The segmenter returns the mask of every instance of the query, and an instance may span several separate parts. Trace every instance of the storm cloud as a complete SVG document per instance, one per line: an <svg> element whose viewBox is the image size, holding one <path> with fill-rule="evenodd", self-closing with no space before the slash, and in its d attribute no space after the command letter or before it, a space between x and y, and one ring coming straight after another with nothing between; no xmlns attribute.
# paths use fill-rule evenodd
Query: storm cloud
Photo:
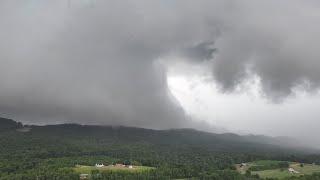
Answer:
<svg viewBox="0 0 320 180"><path fill-rule="evenodd" d="M74 122L88 124L109 124L161 128L195 126L168 89L166 75L166 66L157 60L172 54L182 57L191 64L206 61L212 62L212 76L221 87L223 92L231 92L240 84L254 75L260 78L262 89L268 98L278 100L292 94L295 88L301 85L308 91L316 91L320 82L320 70L318 45L320 38L318 34L320 29L318 5L317 1L269 1L265 2L249 1L156 1L68 1L7 1L0 2L0 63L0 109L2 114L22 121L34 123L45 123Z"/></svg>
<svg viewBox="0 0 320 180"><path fill-rule="evenodd" d="M303 2L299 1L267 1L263 2L251 1L236 2L234 15L229 22L230 27L226 30L220 40L216 45L219 51L216 57L214 67L214 76L218 82L220 82L223 90L231 90L240 83L253 75L257 75L260 79L263 91L268 97L274 100L280 100L294 93L295 88L302 86L305 91L313 91L319 87L320 79L320 64L319 60L320 54L318 49L320 37L317 33L320 31L319 20L319 3L312 1L307 1Z"/></svg>

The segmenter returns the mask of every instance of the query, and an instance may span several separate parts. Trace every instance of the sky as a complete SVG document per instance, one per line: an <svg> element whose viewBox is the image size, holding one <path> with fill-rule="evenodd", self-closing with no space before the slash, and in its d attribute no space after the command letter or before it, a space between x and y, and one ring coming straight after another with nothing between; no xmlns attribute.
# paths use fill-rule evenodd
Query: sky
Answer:
<svg viewBox="0 0 320 180"><path fill-rule="evenodd" d="M233 0L163 0L157 1L143 0L139 1L93 0L27 0L2 0L0 4L0 85L0 115L31 124L46 124L69 123L134 126L157 129L180 128L192 128L215 132L229 132L262 134L274 136L292 136L306 141L320 135L316 128L320 125L317 108L320 103L319 87L320 83L320 53L318 49L320 40L320 3L315 0L270 0L266 1L246 0L239 1Z"/></svg>

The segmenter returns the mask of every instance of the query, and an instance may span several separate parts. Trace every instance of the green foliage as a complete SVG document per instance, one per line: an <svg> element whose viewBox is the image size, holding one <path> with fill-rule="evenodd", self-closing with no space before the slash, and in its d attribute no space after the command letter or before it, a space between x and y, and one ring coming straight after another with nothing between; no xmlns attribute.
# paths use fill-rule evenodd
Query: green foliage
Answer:
<svg viewBox="0 0 320 180"><path fill-rule="evenodd" d="M294 176L285 178L282 180L320 180L320 173L315 173L311 175L298 176Z"/></svg>
<svg viewBox="0 0 320 180"><path fill-rule="evenodd" d="M22 124L18 122L16 122L12 120L4 118L0 118L0 132L3 131L14 130L18 128L22 127Z"/></svg>
<svg viewBox="0 0 320 180"><path fill-rule="evenodd" d="M88 174L92 174L92 179L180 179L186 178L235 180L240 179L259 179L254 175L249 175L245 176L238 173L234 168L235 163L247 162L262 159L290 159L292 156L284 157L283 154L286 150L267 145L247 142L238 136L230 134L221 135L201 132L192 130L177 130L157 131L137 128L117 127L85 126L70 124L65 125L43 126L31 126L31 131L27 132L18 132L12 127L19 128L19 123L0 132L0 180L15 179L32 180L36 179L45 180L79 179L79 173L73 169L77 165L83 165L92 166L96 163L102 163L106 165L125 162L127 164L155 167L146 171L89 171ZM295 158L305 158L305 156L295 153ZM315 161L318 159L313 156L310 160ZM309 161L308 156L304 161Z"/></svg>
<svg viewBox="0 0 320 180"><path fill-rule="evenodd" d="M249 168L247 171L246 169L245 175L247 176L251 176L251 170Z"/></svg>

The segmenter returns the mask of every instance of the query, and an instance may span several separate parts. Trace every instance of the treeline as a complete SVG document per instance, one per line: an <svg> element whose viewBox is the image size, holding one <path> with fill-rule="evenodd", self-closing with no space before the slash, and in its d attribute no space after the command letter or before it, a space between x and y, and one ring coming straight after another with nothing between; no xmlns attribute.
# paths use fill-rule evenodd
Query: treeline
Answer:
<svg viewBox="0 0 320 180"><path fill-rule="evenodd" d="M315 180L320 180L320 173L315 173L311 175L308 175L295 176L284 178L282 179L281 180ZM268 178L265 180L279 180L281 179L277 179L279 178Z"/></svg>
<svg viewBox="0 0 320 180"><path fill-rule="evenodd" d="M147 172L134 173L126 172L93 172L92 178L97 179L180 179L184 178L207 179L241 180L248 179L258 179L258 177L249 175L241 175L235 171L234 163L248 162L263 159L270 159L288 161L292 158L299 159L303 162L319 162L320 157L316 156L307 156L298 152L288 153L279 148L243 142L234 141L233 136L217 137L207 133L201 133L188 130L184 130L157 132L150 130L131 128L95 127L90 127L75 125L60 125L58 126L32 127L31 132L18 132L14 130L10 130L0 131L0 180L32 180L36 179L41 180L50 180L79 179L79 174L72 169L78 164L83 165L93 165L97 163L111 164L115 162L122 162L126 160L145 166L155 167L155 169Z"/></svg>
<svg viewBox="0 0 320 180"><path fill-rule="evenodd" d="M175 177L171 175L167 172L165 171L171 171L168 169L164 169L160 170L152 170L142 173L127 172L123 171L117 172L111 172L113 171L98 173L92 173L92 178L90 179L97 180L113 179L136 180L148 180L152 179L157 180L166 180L174 178L178 178L180 177ZM240 180L257 179L253 177L248 177L241 175L238 173L234 171L228 170L221 170L219 171L210 172L199 174L197 175L199 176L193 176L198 178L193 179L201 179L220 180ZM188 177L186 173L181 172L181 177L179 178L186 178L190 179L193 177Z"/></svg>

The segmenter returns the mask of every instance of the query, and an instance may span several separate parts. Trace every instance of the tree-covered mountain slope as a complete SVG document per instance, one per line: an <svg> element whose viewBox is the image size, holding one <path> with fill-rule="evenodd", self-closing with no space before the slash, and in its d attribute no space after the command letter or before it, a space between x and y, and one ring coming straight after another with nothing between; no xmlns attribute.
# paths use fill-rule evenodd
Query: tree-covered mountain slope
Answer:
<svg viewBox="0 0 320 180"><path fill-rule="evenodd" d="M102 162L106 164L117 162L129 161L140 165L154 167L156 168L154 176L164 177L161 179L175 178L206 177L213 173L223 173L219 171L231 170L231 176L239 176L233 171L235 163L247 162L262 159L269 159L320 163L320 158L316 155L311 155L307 152L300 149L287 146L280 146L277 139L261 136L241 136L229 133L223 134L217 134L188 129L155 130L131 127L113 126L92 126L73 124L49 125L43 126L27 125L23 126L15 121L5 119L0 121L1 130L0 135L0 179L29 179L33 179L36 177L47 177L49 173L53 177L59 177L66 172L66 177L79 177L71 170L76 164L89 165L93 165L98 162ZM66 171L61 172L61 168L67 168Z"/></svg>

